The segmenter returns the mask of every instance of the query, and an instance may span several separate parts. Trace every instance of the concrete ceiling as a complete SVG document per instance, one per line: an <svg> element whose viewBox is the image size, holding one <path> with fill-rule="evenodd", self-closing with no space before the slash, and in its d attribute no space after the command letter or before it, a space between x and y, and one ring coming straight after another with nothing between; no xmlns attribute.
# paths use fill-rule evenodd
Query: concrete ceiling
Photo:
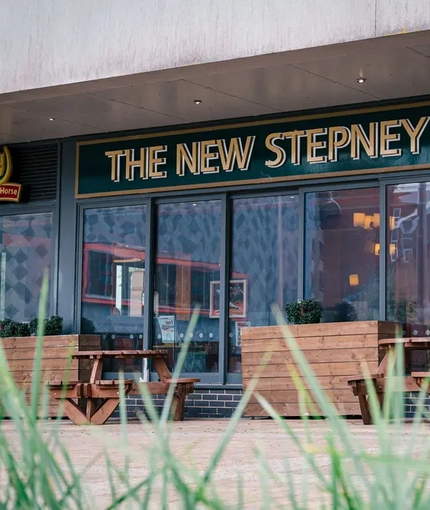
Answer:
<svg viewBox="0 0 430 510"><path fill-rule="evenodd" d="M366 41L230 61L140 75L127 76L106 80L0 95L0 144L39 140L117 131L167 126L178 124L253 116L401 98L430 95L430 32L421 32ZM356 79L362 75L367 79L361 86ZM195 105L194 100L201 100L201 104Z"/></svg>

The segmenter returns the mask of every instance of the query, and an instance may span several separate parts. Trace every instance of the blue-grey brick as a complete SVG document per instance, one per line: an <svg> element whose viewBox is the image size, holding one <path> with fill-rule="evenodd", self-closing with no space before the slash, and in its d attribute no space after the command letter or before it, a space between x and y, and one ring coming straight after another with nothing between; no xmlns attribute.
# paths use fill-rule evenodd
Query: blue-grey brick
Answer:
<svg viewBox="0 0 430 510"><path fill-rule="evenodd" d="M194 408L195 407L199 407L203 401L204 400L197 400L193 401ZM207 402L209 401L204 401Z"/></svg>
<svg viewBox="0 0 430 510"><path fill-rule="evenodd" d="M232 413L232 410L227 408L221 408L223 409L218 409L220 417L227 418L231 417Z"/></svg>
<svg viewBox="0 0 430 510"><path fill-rule="evenodd" d="M218 396L219 395L208 394L206 394L202 396L203 398L203 400L217 400Z"/></svg>
<svg viewBox="0 0 430 510"><path fill-rule="evenodd" d="M232 402L225 402L225 407L229 408L233 408L234 409L238 406L238 402L234 401Z"/></svg>
<svg viewBox="0 0 430 510"><path fill-rule="evenodd" d="M218 396L218 400L222 401L232 401L233 399L233 395L231 394L223 394L225 395L220 395Z"/></svg>
<svg viewBox="0 0 430 510"><path fill-rule="evenodd" d="M187 401L188 399L191 400L197 400L202 398L202 395L201 395L197 393L193 393L189 395Z"/></svg>
<svg viewBox="0 0 430 510"><path fill-rule="evenodd" d="M223 401L211 401L210 403L210 407L214 408L223 407L225 406L225 402Z"/></svg>

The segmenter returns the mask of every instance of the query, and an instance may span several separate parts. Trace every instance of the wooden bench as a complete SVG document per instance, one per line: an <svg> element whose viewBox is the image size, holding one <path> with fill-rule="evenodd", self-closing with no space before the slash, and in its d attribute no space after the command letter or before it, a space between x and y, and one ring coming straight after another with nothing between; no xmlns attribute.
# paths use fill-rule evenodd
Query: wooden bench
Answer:
<svg viewBox="0 0 430 510"><path fill-rule="evenodd" d="M88 423L96 425L104 424L117 408L120 402L120 382L117 380L98 380L93 383L89 383L77 381L59 382L47 384L51 397L57 400L64 398L64 411L69 418L77 425ZM133 386L133 380L124 380L124 390L126 395L130 392ZM77 399L86 399L86 410L85 415L81 410L75 401Z"/></svg>
<svg viewBox="0 0 430 510"><path fill-rule="evenodd" d="M79 381L57 382L47 384L51 397L57 400L64 397L64 411L75 424L91 423L97 425L104 424L117 408L120 401L120 380L97 380L93 383L84 383ZM172 379L156 382L139 383L146 387L151 395L167 395L170 385L175 384L174 397L172 403L171 413L175 421L182 421L184 417L186 399L189 394L194 392L194 383L199 382L200 379L183 378L176 381ZM125 395L132 395L141 396L139 385L131 380L124 380L124 387ZM76 399L87 399L85 420L82 419L81 411L74 401ZM97 403L97 399L103 399L104 403Z"/></svg>
<svg viewBox="0 0 430 510"><path fill-rule="evenodd" d="M200 382L200 379L194 378L182 378L175 380L170 378L157 382L150 382L134 384L130 394L134 396L141 396L139 385L141 384L145 386L151 395L167 395L170 386L175 384L174 396L172 404L171 412L174 421L181 421L184 419L185 407L185 402L188 395L194 392L194 384Z"/></svg>
<svg viewBox="0 0 430 510"><path fill-rule="evenodd" d="M430 372L412 372L411 376L417 385L420 389L427 383L427 392L430 393Z"/></svg>
<svg viewBox="0 0 430 510"><path fill-rule="evenodd" d="M201 380L196 378L181 378L175 381L164 360L166 351L146 350L137 350L135 351L80 351L73 354L73 358L91 360L92 364L90 381L68 381L64 386L61 382L48 384L51 397L57 400L64 397L64 412L75 424L80 425L85 423L102 424L111 416L118 406L120 401L120 380L107 380L101 379L103 359L152 359L160 381L141 383L147 388L150 394L167 394L171 385L175 386L171 412L174 420L180 421L184 419L186 397L194 391L194 384ZM139 385L131 380L124 380L125 395L136 395L141 396ZM75 400L80 398L87 399L85 413L80 409Z"/></svg>
<svg viewBox="0 0 430 510"><path fill-rule="evenodd" d="M352 390L354 395L358 397L360 409L363 421L363 424L368 425L372 424L372 418L370 410L369 400L366 379L362 376L356 376L348 379L347 381ZM368 380L372 383L381 406L383 405L384 385L383 375L379 374L369 374Z"/></svg>
<svg viewBox="0 0 430 510"><path fill-rule="evenodd" d="M366 383L366 378L362 376L357 376L348 379L347 381L352 390L354 395L358 397L361 412L363 420L363 424L368 425L373 423L370 410L369 399ZM419 391L419 383L418 385L419 376L430 378L430 374L422 373L414 373L410 376L400 377L399 381L396 375L391 377L393 391L410 392ZM384 401L385 390L388 378L383 374L378 373L374 374L370 374L369 379L373 385L381 408L382 408Z"/></svg>

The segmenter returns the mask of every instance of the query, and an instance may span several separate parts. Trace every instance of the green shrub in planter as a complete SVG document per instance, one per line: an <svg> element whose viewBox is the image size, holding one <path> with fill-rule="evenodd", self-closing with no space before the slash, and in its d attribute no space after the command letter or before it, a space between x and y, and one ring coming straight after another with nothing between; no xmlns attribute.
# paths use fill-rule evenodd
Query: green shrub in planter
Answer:
<svg viewBox="0 0 430 510"><path fill-rule="evenodd" d="M308 324L319 323L321 320L323 309L322 303L312 298L311 299L299 300L286 304L285 311L288 322L294 324Z"/></svg>
<svg viewBox="0 0 430 510"><path fill-rule="evenodd" d="M5 319L2 321L0 321L0 338L17 337L23 337L30 336L30 331L29 324L25 323L20 323L10 319Z"/></svg>
<svg viewBox="0 0 430 510"><path fill-rule="evenodd" d="M61 335L63 331L63 318L58 316L52 316L48 319L45 319L44 336L52 336ZM30 334L36 336L37 334L38 323L38 319L36 318L29 322Z"/></svg>
<svg viewBox="0 0 430 510"><path fill-rule="evenodd" d="M357 313L354 307L350 301L345 299L341 302L336 304L335 309L335 320L338 322L342 322L357 321Z"/></svg>
<svg viewBox="0 0 430 510"><path fill-rule="evenodd" d="M81 321L81 332L84 334L95 334L96 330L95 326L93 321L84 317L83 317Z"/></svg>

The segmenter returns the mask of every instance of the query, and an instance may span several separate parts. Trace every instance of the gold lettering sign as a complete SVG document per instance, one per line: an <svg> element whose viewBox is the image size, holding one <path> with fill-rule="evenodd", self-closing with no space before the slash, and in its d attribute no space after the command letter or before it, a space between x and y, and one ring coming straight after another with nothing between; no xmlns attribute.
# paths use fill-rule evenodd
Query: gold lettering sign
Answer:
<svg viewBox="0 0 430 510"><path fill-rule="evenodd" d="M22 185L8 182L12 174L13 169L12 166L12 160L9 149L5 146L3 148L3 152L0 152L0 201L4 201L19 202L21 198Z"/></svg>
<svg viewBox="0 0 430 510"><path fill-rule="evenodd" d="M292 181L296 179L348 173L359 174L428 167L427 154L430 143L430 103L426 103L418 114L410 108L403 114L390 115L386 119L384 112L375 117L372 111L356 115L352 112L325 120L321 115L279 120L247 123L243 125L205 128L200 133L197 129L127 137L78 143L78 163L77 196L83 197L148 192L166 190L213 187L249 183ZM11 170L10 155L5 148L0 161L0 186L7 181ZM5 199L0 188L0 199Z"/></svg>

